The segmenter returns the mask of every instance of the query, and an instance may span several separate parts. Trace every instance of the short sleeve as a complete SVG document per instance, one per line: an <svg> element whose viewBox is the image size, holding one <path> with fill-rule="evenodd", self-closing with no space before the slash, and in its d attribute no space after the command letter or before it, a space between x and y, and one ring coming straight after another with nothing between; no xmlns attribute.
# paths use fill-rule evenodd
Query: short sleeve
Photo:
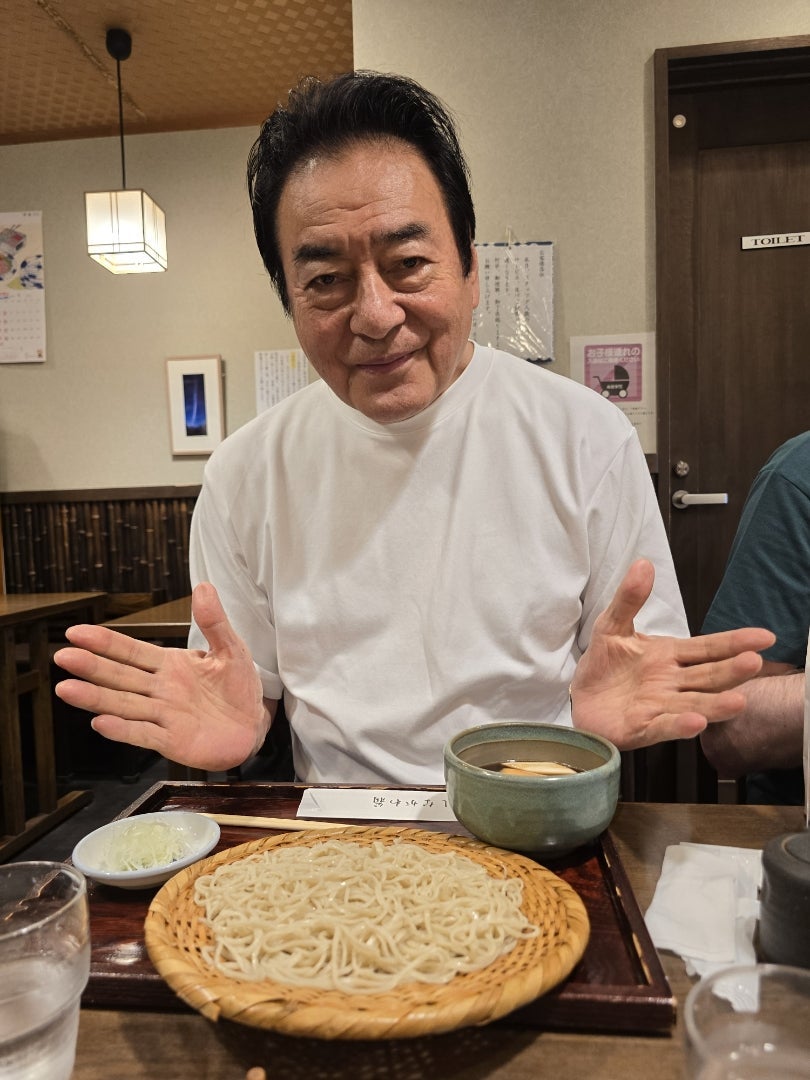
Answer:
<svg viewBox="0 0 810 1080"><path fill-rule="evenodd" d="M777 634L777 643L763 654L768 659L803 666L806 659L808 628L810 624L810 497L792 481L779 473L772 473L756 483L746 503L721 584L704 621L703 632L709 633L746 626L762 626Z"/></svg>

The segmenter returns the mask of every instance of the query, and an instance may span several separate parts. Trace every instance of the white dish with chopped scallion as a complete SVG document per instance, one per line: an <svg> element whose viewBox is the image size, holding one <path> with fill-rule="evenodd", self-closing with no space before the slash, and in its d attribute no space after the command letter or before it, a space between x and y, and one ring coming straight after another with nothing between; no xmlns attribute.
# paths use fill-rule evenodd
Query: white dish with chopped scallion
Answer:
<svg viewBox="0 0 810 1080"><path fill-rule="evenodd" d="M183 868L199 860L211 852L219 841L220 831L218 824L204 815L182 811L162 811L141 814L111 822L87 835L74 848L72 859L75 866L90 879L103 884L130 889L145 889L161 884Z"/></svg>

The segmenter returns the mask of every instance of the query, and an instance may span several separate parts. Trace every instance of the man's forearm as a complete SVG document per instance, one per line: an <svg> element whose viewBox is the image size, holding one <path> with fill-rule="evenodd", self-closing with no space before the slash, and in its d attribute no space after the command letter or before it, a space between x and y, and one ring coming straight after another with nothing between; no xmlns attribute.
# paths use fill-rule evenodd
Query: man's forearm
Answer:
<svg viewBox="0 0 810 1080"><path fill-rule="evenodd" d="M765 676L751 680L739 688L745 694L747 703L744 711L732 720L712 724L700 735L703 751L721 778L733 778L762 769L795 767L801 765L802 755L805 674L800 671Z"/></svg>

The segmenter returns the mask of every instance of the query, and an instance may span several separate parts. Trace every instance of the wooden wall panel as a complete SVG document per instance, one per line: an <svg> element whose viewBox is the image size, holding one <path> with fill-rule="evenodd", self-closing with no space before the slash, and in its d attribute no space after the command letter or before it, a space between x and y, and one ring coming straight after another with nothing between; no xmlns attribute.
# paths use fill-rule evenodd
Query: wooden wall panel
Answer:
<svg viewBox="0 0 810 1080"><path fill-rule="evenodd" d="M191 516L200 487L185 487L8 493L0 493L0 509L7 593L35 592L104 591L111 594L148 593L166 601L188 595L190 588L188 565L188 541Z"/></svg>

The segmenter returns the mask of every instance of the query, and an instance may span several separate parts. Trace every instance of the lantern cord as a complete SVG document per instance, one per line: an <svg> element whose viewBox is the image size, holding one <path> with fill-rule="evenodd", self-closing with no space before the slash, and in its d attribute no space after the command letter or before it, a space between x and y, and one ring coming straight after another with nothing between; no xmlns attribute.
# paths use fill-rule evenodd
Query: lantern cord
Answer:
<svg viewBox="0 0 810 1080"><path fill-rule="evenodd" d="M126 171L125 160L124 137L123 108L123 103L121 77L121 63L120 59L116 58L117 72L119 119L120 145L121 151L122 185L122 189L126 191Z"/></svg>

